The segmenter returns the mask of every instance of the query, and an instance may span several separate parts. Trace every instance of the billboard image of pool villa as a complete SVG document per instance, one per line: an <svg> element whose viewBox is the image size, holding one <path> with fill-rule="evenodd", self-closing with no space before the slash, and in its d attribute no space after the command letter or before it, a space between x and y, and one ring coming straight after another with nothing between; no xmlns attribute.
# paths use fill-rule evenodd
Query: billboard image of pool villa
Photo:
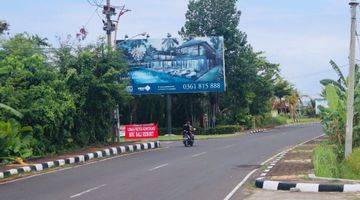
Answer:
<svg viewBox="0 0 360 200"><path fill-rule="evenodd" d="M122 52L129 65L129 70L128 74L130 79L130 85L128 88L129 92L135 94L184 93L207 92L221 92L225 91L224 54L223 37L194 38L187 40L183 40L169 37L164 39L149 39L121 40L117 42L117 46Z"/></svg>

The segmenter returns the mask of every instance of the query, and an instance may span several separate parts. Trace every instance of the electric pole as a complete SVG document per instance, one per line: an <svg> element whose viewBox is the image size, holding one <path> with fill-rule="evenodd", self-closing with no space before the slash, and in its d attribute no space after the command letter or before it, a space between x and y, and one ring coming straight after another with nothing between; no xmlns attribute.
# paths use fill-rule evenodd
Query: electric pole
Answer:
<svg viewBox="0 0 360 200"><path fill-rule="evenodd" d="M354 1L353 1L349 3L349 4L351 8L351 34L350 45L349 66L348 88L347 109L346 128L345 149L345 157L348 158L348 156L352 153L353 135L353 126L354 108L353 103L354 105L354 94L355 68L356 34L356 25L357 21L356 18L358 2Z"/></svg>
<svg viewBox="0 0 360 200"><path fill-rule="evenodd" d="M112 44L111 35L112 33L115 29L115 25L111 19L112 16L115 15L115 8L111 6L110 1L111 0L106 0L106 4L103 8L103 14L104 14L106 18L106 22L104 22L104 26L103 28L105 32L106 30L107 39L107 43L109 48L111 48Z"/></svg>
<svg viewBox="0 0 360 200"><path fill-rule="evenodd" d="M107 37L107 42L109 54L112 49L112 38L111 40L112 33L115 29L115 25L112 20L111 17L116 14L115 9L115 7L111 6L110 1L111 0L106 0L106 5L104 5L103 9L103 13L107 19L105 20L103 29L106 33ZM113 124L115 135L114 140L115 142L118 141L119 137L120 128L119 105L116 105L114 112L115 123Z"/></svg>

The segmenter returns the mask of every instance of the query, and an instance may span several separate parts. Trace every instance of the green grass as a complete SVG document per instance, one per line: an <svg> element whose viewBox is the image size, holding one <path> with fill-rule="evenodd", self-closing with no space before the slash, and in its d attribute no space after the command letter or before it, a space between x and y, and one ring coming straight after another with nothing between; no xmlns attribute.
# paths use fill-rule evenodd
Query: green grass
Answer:
<svg viewBox="0 0 360 200"><path fill-rule="evenodd" d="M349 160L346 160L339 162L332 146L328 144L324 143L315 147L313 158L313 162L316 176L321 177L338 178L347 179L360 180L360 175ZM360 154L352 154L353 159L355 159L357 164L357 160L360 159Z"/></svg>
<svg viewBox="0 0 360 200"><path fill-rule="evenodd" d="M336 155L334 152L333 148L329 145L324 144L320 144L315 147L314 151L313 160L314 167L316 176L323 177L329 177L338 178L340 174Z"/></svg>
<svg viewBox="0 0 360 200"><path fill-rule="evenodd" d="M299 121L299 123L305 123L316 122L320 122L320 118L302 118L298 119ZM291 119L287 119L287 123L289 124L293 123L293 120Z"/></svg>
<svg viewBox="0 0 360 200"><path fill-rule="evenodd" d="M343 162L342 162L339 167L340 169L341 174L340 177L346 179L360 180L360 174L358 174L355 172L354 171L348 164L349 163Z"/></svg>
<svg viewBox="0 0 360 200"><path fill-rule="evenodd" d="M195 138L197 140L216 139L219 138L226 138L237 137L243 134L215 134L213 135L196 135ZM177 141L182 140L182 136L180 135L172 135L168 136L159 136L158 140L161 141Z"/></svg>

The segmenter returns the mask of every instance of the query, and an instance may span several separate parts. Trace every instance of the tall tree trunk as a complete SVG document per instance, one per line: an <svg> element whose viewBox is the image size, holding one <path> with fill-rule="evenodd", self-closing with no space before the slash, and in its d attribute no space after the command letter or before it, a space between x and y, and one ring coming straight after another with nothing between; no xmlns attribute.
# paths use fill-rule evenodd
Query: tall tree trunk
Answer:
<svg viewBox="0 0 360 200"><path fill-rule="evenodd" d="M210 100L211 114L210 127L213 128L216 126L216 118L218 102L218 93L214 94L210 94Z"/></svg>

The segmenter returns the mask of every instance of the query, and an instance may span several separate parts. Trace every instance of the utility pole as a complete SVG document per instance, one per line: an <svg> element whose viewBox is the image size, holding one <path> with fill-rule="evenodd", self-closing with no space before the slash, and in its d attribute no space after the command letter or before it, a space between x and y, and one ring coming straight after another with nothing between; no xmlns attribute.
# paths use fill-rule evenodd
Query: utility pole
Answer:
<svg viewBox="0 0 360 200"><path fill-rule="evenodd" d="M172 134L172 116L171 118L172 112L171 114L172 106L172 99L171 94L167 94L166 97L167 105L166 103L167 107L166 105L167 112L166 116L167 122L167 134Z"/></svg>
<svg viewBox="0 0 360 200"><path fill-rule="evenodd" d="M353 136L353 126L354 108L353 103L354 105L354 95L355 69L356 37L356 18L358 2L352 0L349 4L351 8L351 34L350 45L349 66L348 88L347 109L346 128L345 149L345 156L347 159L352 152Z"/></svg>
<svg viewBox="0 0 360 200"><path fill-rule="evenodd" d="M106 31L107 39L107 43L109 48L111 48L112 44L111 35L112 33L115 29L115 23L114 25L111 19L112 16L115 15L115 8L111 6L110 1L111 0L106 0L106 4L103 8L103 14L104 14L106 18L106 22L104 24L104 31Z"/></svg>
<svg viewBox="0 0 360 200"><path fill-rule="evenodd" d="M103 14L105 15L106 19L106 20L104 23L104 25L103 30L106 32L107 38L108 51L111 51L112 49L112 38L111 40L112 33L115 29L115 25L112 20L111 17L116 14L115 9L115 7L112 7L110 1L111 0L106 0L106 5L104 5L103 10ZM119 137L120 125L119 109L119 105L116 105L116 107L114 111L115 124L113 124L115 135L114 140L115 142L118 141Z"/></svg>
<svg viewBox="0 0 360 200"><path fill-rule="evenodd" d="M172 109L172 98L171 94L166 94L166 103L167 101L166 108L167 112L166 116L167 124L167 134L172 134L172 111L171 113ZM170 33L168 33L167 36L168 39L172 39L170 38L172 37Z"/></svg>

